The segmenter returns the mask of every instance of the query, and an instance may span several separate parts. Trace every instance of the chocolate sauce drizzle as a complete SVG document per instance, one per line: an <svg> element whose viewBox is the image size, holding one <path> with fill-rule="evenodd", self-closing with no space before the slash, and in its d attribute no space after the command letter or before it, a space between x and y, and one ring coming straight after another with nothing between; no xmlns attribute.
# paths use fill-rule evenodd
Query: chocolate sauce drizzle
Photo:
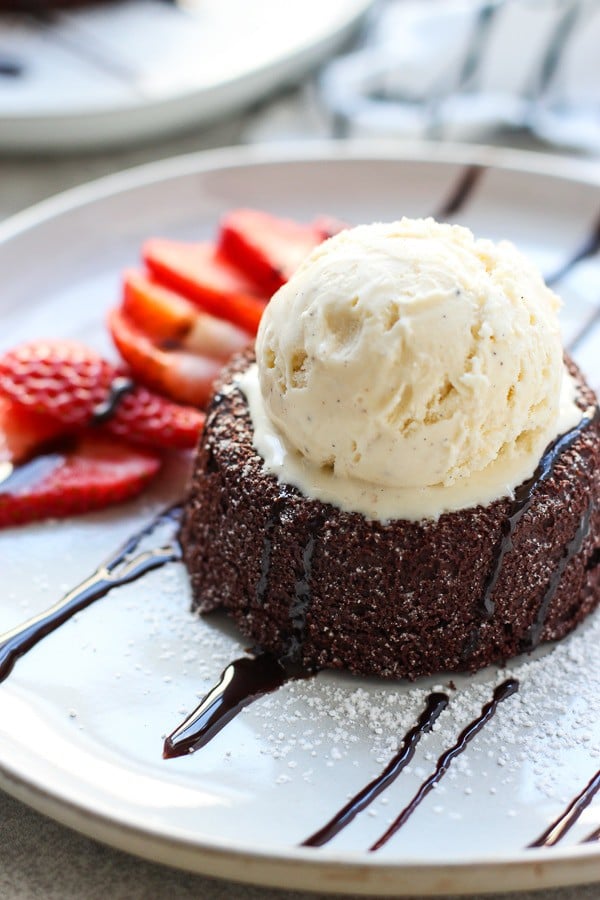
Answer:
<svg viewBox="0 0 600 900"><path fill-rule="evenodd" d="M320 522L311 522L311 532L302 551L302 570L294 585L295 593L295 598L290 607L289 611L291 631L283 658L293 662L298 662L301 658L306 633L307 617L312 597L311 586L312 563Z"/></svg>
<svg viewBox="0 0 600 900"><path fill-rule="evenodd" d="M494 563L485 584L482 599L482 617L487 620L493 616L495 609L495 604L493 600L493 593L497 583L505 556L512 548L512 537L519 522L523 516L530 508L536 488L543 484L551 475L557 462L564 452L570 448L584 430L592 421L592 417L584 416L578 424L568 432L556 439L546 450L532 477L519 486L515 491L515 496L512 502L510 511L507 517L503 535L496 548L496 554ZM596 411L593 418L598 417Z"/></svg>
<svg viewBox="0 0 600 900"><path fill-rule="evenodd" d="M136 581L150 571L157 569L170 562L181 559L181 549L176 536L181 514L181 506L174 506L160 514L146 527L129 538L122 547L87 579L68 593L49 609L19 626L0 635L0 682L7 678L18 659L75 614L106 595L114 588ZM133 557L143 539L151 534L162 525L172 525L174 534L167 546L144 551Z"/></svg>
<svg viewBox="0 0 600 900"><path fill-rule="evenodd" d="M308 538L301 554L302 566L294 585L294 599L289 608L290 632L280 660L291 663L296 663L301 659L306 629L306 621L311 601L311 585L312 563L319 530L322 525L322 517L318 516L310 522ZM264 605L269 583L272 550L275 531L281 520L281 516L289 500L283 492L275 501L265 527L260 576L256 588L256 600L260 607Z"/></svg>
<svg viewBox="0 0 600 900"><path fill-rule="evenodd" d="M555 285L565 277L581 262L591 257L600 251L600 216L599 216L590 234L579 249L555 272L546 277L547 284L551 286ZM596 310L568 343L567 350L571 355L600 322L600 308Z"/></svg>
<svg viewBox="0 0 600 900"><path fill-rule="evenodd" d="M599 306L581 328L569 342L566 348L571 356L580 346L587 337L596 327L600 322L600 308Z"/></svg>
<svg viewBox="0 0 600 900"><path fill-rule="evenodd" d="M513 547L513 535L522 517L529 509L534 497L535 490L550 477L558 460L565 451L569 449L587 427L598 418L598 408L592 416L584 416L576 426L550 444L544 453L533 475L516 489L509 511L502 528L502 535L496 545L492 565L485 581L482 593L480 615L482 623L489 621L493 617L495 610L494 592L502 571L505 556ZM462 652L462 660L467 659L476 648L479 638L481 626L477 626L469 637Z"/></svg>
<svg viewBox="0 0 600 900"><path fill-rule="evenodd" d="M107 399L95 407L90 423L91 426L99 426L104 424L113 418L123 398L135 388L135 382L131 379L125 376L116 376L110 385Z"/></svg>
<svg viewBox="0 0 600 900"><path fill-rule="evenodd" d="M358 793L324 826L304 841L300 846L322 847L352 822L357 815L368 806L394 781L413 758L418 744L423 734L428 733L439 716L449 703L448 695L441 693L431 693L428 698L426 705L416 725L405 735L399 750L379 776L370 782Z"/></svg>
<svg viewBox="0 0 600 900"><path fill-rule="evenodd" d="M582 245L560 268L550 275L546 277L546 283L551 286L557 283L565 277L581 262L591 257L600 251L600 215L593 227L592 231Z"/></svg>
<svg viewBox="0 0 600 900"><path fill-rule="evenodd" d="M471 165L463 171L457 183L446 200L434 215L434 218L443 220L454 215L461 210L475 189L479 181L486 170L486 166L476 165Z"/></svg>
<svg viewBox="0 0 600 900"><path fill-rule="evenodd" d="M191 715L165 739L163 753L165 759L184 756L203 747L213 738L245 707L262 696L279 688L287 681L297 677L305 677L311 673L296 671L269 653L260 653L253 657L243 657L229 664L222 674L218 683L209 692Z"/></svg>
<svg viewBox="0 0 600 900"><path fill-rule="evenodd" d="M558 819L554 821L544 833L527 847L531 848L550 847L556 845L572 827L600 789L600 771L598 771L582 791L571 802ZM597 840L600 835L600 828L583 842Z"/></svg>
<svg viewBox="0 0 600 900"><path fill-rule="evenodd" d="M164 741L163 758L170 758L184 756L204 746L217 734L246 706L292 679L310 676L315 673L299 666L306 627L306 620L311 598L310 584L313 554L319 525L314 523L302 553L302 569L295 583L295 598L290 607L290 632L285 649L279 658L263 651L252 657L244 657L233 662L225 669L215 687L209 691L200 704ZM288 499L283 494L274 502L265 530L260 576L256 588L256 601L263 606L268 589L274 533Z"/></svg>
<svg viewBox="0 0 600 900"><path fill-rule="evenodd" d="M256 601L260 606L264 605L268 586L271 561L271 554L275 529L280 523L280 518L285 506L286 500L283 494L274 503L269 517L266 524L264 534L263 548L261 560L261 571L258 583L256 589Z"/></svg>
<svg viewBox="0 0 600 900"><path fill-rule="evenodd" d="M511 678L502 683L495 689L492 700L485 704L479 717L469 724L461 733L455 745L443 753L439 759L435 771L423 783L413 798L381 837L369 848L370 852L378 850L405 824L425 798L446 773L454 759L464 751L469 743L483 728L494 715L499 704L518 691L518 681Z"/></svg>
<svg viewBox="0 0 600 900"><path fill-rule="evenodd" d="M573 538L567 546L555 570L552 574L548 587L538 610L535 621L522 641L520 648L522 652L530 651L536 648L540 642L552 601L558 589L560 582L567 567L573 558L581 551L583 544L589 533L591 516L595 505L594 500L591 500L580 522Z"/></svg>

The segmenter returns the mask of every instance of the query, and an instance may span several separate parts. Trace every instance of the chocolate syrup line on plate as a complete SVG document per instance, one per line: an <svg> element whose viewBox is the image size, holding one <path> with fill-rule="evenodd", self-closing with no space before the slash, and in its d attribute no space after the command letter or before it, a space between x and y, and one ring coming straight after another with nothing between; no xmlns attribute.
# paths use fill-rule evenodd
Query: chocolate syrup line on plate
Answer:
<svg viewBox="0 0 600 900"><path fill-rule="evenodd" d="M472 165L465 169L462 173L457 183L446 200L433 216L437 219L442 219L450 217L460 211L475 189L486 168L485 166L477 165Z"/></svg>
<svg viewBox="0 0 600 900"><path fill-rule="evenodd" d="M575 335L571 338L566 347L567 352L572 355L576 352L587 336L593 332L596 327L600 322L600 307L598 307Z"/></svg>
<svg viewBox="0 0 600 900"><path fill-rule="evenodd" d="M135 388L135 382L131 379L125 376L117 376L112 380L106 400L96 406L93 412L90 424L92 426L100 426L110 420L115 414L124 397Z"/></svg>
<svg viewBox="0 0 600 900"><path fill-rule="evenodd" d="M469 743L483 728L494 715L499 704L518 691L518 681L514 679L508 679L495 689L492 700L485 704L480 715L463 730L454 746L442 754L438 761L435 771L426 779L410 802L381 837L369 848L370 853L380 849L409 819L424 799L447 772L453 760L464 751Z"/></svg>
<svg viewBox="0 0 600 900"><path fill-rule="evenodd" d="M600 788L600 771L598 771L582 791L571 802L565 810L546 830L543 834L527 847L531 848L550 847L556 845L565 835L577 821L582 813L590 803Z"/></svg>
<svg viewBox="0 0 600 900"><path fill-rule="evenodd" d="M356 816L369 805L394 781L413 758L418 744L423 734L429 732L442 711L446 708L449 702L448 696L442 693L431 693L427 699L427 703L416 725L406 734L398 751L378 777L373 780L358 793L324 826L300 844L312 847L323 846L353 821Z"/></svg>
<svg viewBox="0 0 600 900"><path fill-rule="evenodd" d="M262 696L279 688L287 681L297 677L306 677L313 673L296 671L269 653L260 653L253 657L243 657L229 664L223 672L218 683L209 692L191 715L165 739L163 753L165 759L184 756L204 746L218 733L245 707Z"/></svg>
<svg viewBox="0 0 600 900"><path fill-rule="evenodd" d="M136 581L147 573L168 563L181 559L181 549L174 534L171 545L141 552L136 556L131 556L144 538L162 525L169 524L178 527L181 511L181 506L174 506L160 514L147 526L128 539L122 547L87 579L68 593L49 609L19 626L0 635L0 682L7 678L18 659L75 614L97 600L105 596L111 589Z"/></svg>
<svg viewBox="0 0 600 900"><path fill-rule="evenodd" d="M592 843L600 841L600 827L596 829L580 843Z"/></svg>
<svg viewBox="0 0 600 900"><path fill-rule="evenodd" d="M522 641L520 648L522 652L534 650L539 644L552 601L557 591L564 573L571 560L581 551L583 544L589 533L591 517L595 504L592 499L583 515L573 538L567 546L555 570L552 574L549 584L538 610L536 617L527 634Z"/></svg>
<svg viewBox="0 0 600 900"><path fill-rule="evenodd" d="M557 283L570 273L579 263L593 256L600 251L600 216L599 216L586 240L582 244L565 263L560 266L559 269L545 278L547 284L551 286Z"/></svg>

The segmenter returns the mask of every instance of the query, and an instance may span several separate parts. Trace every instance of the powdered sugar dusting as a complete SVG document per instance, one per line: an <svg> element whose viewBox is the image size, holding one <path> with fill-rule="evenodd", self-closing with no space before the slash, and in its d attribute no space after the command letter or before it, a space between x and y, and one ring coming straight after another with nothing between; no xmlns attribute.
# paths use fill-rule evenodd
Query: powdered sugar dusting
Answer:
<svg viewBox="0 0 600 900"><path fill-rule="evenodd" d="M385 766L419 716L431 690L447 693L451 701L429 734L423 736L414 758L391 787L334 840L333 848L360 852L379 836L435 768L438 759L491 698L495 687L510 676L520 680L520 692L501 703L494 718L452 764L447 774L406 827L381 854L425 854L424 835L455 855L465 851L464 835L469 834L469 852L486 853L499 842L508 850L523 848L548 825L597 770L600 757L600 691L597 650L600 639L600 614L594 614L571 637L500 667L488 668L472 676L441 675L412 684L356 677L345 673L323 672L310 679L294 681L251 705L204 750L180 761L160 762L161 738L193 710L232 660L240 657L249 646L221 614L198 618L189 613L189 588L184 567L175 564L148 576L143 583L120 589L82 613L17 665L13 677L2 687L8 692L33 682L30 674L40 664L49 675L46 694L53 696L53 671L64 657L67 674L55 677L66 684L76 671L75 688L65 696L60 715L72 734L98 749L108 743L96 697L107 695L123 730L123 739L112 730L109 742L121 756L132 753L162 781L177 780L192 790L205 783L223 792L239 789L260 772L254 814L263 829L276 810L282 819L273 839L286 847L298 843L321 825ZM34 561L32 590L25 598L15 595L3 615L7 624L22 617L21 599L27 599L31 614L56 599L65 573L43 575ZM577 843L600 822L600 804L596 801L564 842ZM82 526L59 536L83 578L88 573L77 557ZM24 567L31 552L32 537L15 541L10 566ZM95 564L111 549L104 539L90 542ZM45 542L54 539L51 528L39 527ZM474 821L482 823L474 839L472 829Z"/></svg>

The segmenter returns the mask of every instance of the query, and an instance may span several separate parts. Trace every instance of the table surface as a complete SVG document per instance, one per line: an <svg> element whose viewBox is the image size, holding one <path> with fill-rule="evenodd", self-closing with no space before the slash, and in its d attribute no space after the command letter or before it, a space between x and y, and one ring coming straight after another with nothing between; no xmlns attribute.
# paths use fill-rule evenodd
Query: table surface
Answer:
<svg viewBox="0 0 600 900"><path fill-rule="evenodd" d="M74 898L124 900L168 897L172 900L201 897L210 900L297 900L327 896L246 886L181 872L144 861L104 846L45 818L0 791L0 899L12 900L70 900ZM229 121L201 131L143 147L96 155L50 158L39 157L0 159L0 222L7 216L55 193L97 177L142 163L198 150L262 140L329 137L333 126L317 104L313 85L309 83L299 89L286 92ZM525 900L599 900L600 884L573 888L514 895L501 894L485 895L492 900L511 897Z"/></svg>

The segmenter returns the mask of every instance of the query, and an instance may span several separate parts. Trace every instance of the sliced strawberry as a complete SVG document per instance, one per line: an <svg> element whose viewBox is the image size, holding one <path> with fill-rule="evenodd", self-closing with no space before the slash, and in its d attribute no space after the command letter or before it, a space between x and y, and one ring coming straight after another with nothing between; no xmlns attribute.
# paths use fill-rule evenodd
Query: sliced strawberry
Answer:
<svg viewBox="0 0 600 900"><path fill-rule="evenodd" d="M25 407L30 411L50 416L68 426L82 426L87 424L96 406L104 402L117 371L113 365L81 343L68 340L37 340L17 346L0 357L0 393Z"/></svg>
<svg viewBox="0 0 600 900"><path fill-rule="evenodd" d="M0 396L0 465L5 462L18 463L32 456L39 447L65 432L65 427L54 419L35 413L5 397Z"/></svg>
<svg viewBox="0 0 600 900"><path fill-rule="evenodd" d="M186 449L195 447L203 427L205 418L201 411L193 407L172 402L138 384L135 389L125 394L120 401L114 417L109 421L107 428L112 433L146 446L168 449Z"/></svg>
<svg viewBox="0 0 600 900"><path fill-rule="evenodd" d="M123 275L123 313L152 339L159 343L179 344L181 349L208 356L225 361L234 353L244 348L252 339L251 335L231 323L200 311L197 306L180 294L161 285L150 273L128 269Z"/></svg>
<svg viewBox="0 0 600 900"><path fill-rule="evenodd" d="M117 349L130 366L136 378L149 386L166 394L180 403L202 406L206 404L212 392L212 386L221 368L221 362L216 359L181 350L166 350L158 346L120 309L113 309L108 316L108 326Z"/></svg>
<svg viewBox="0 0 600 900"><path fill-rule="evenodd" d="M119 374L115 367L86 346L72 341L34 341L17 347L0 357L0 394L19 403L30 411L52 417L65 427L82 428L94 424L100 410L109 398L113 385ZM138 443L163 448L185 448L195 446L205 418L197 409L177 405L141 386L132 384L116 404L110 416L102 425L104 429Z"/></svg>
<svg viewBox="0 0 600 900"><path fill-rule="evenodd" d="M270 296L286 282L304 259L325 237L324 226L302 225L287 219L281 219L261 211L250 209L236 209L222 219L219 240L219 249L224 256L245 272Z"/></svg>
<svg viewBox="0 0 600 900"><path fill-rule="evenodd" d="M150 451L137 448L108 436L88 435L83 437L67 439L65 445L54 452L39 456L13 470L0 481L0 528L31 522L49 517L63 517L99 509L131 498L140 493L161 466L160 457Z"/></svg>
<svg viewBox="0 0 600 900"><path fill-rule="evenodd" d="M255 334L267 299L247 277L216 251L214 245L207 243L185 243L162 239L151 239L143 246L143 259L156 279L165 286L181 294L198 305L203 310L219 318L223 318L253 335Z"/></svg>
<svg viewBox="0 0 600 900"><path fill-rule="evenodd" d="M181 341L191 330L198 312L197 307L178 293L169 289L156 280L151 273L130 269L123 272L123 312L141 327L151 339Z"/></svg>

